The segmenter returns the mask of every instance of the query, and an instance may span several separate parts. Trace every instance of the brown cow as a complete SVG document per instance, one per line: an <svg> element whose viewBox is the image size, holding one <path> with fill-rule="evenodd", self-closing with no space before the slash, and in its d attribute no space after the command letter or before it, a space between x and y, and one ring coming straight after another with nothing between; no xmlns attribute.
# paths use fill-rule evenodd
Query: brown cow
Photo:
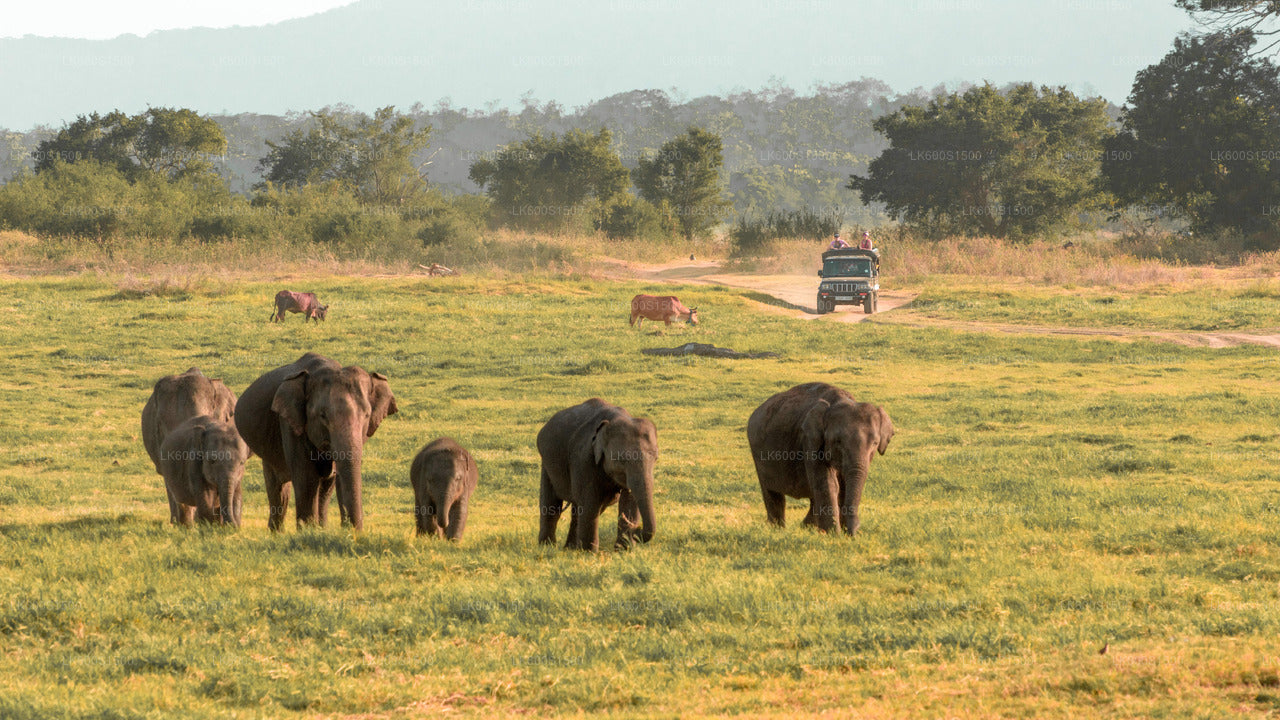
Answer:
<svg viewBox="0 0 1280 720"><path fill-rule="evenodd" d="M680 319L685 320L696 326L699 322L696 308L687 308L674 296L656 296L641 294L634 296L631 302L631 310L630 325L634 326L646 319L664 321L666 325L670 326L673 320Z"/></svg>
<svg viewBox="0 0 1280 720"><path fill-rule="evenodd" d="M271 318L271 322L279 322L283 320L286 312L303 313L305 317L304 322L309 319L324 320L327 313L328 305L320 305L315 293L304 293L282 290L276 295L275 302L276 309Z"/></svg>

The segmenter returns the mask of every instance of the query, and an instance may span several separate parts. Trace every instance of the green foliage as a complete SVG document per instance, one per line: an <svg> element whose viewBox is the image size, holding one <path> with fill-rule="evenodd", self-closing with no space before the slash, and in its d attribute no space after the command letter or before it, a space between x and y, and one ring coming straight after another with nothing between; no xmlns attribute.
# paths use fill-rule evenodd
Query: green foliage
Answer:
<svg viewBox="0 0 1280 720"><path fill-rule="evenodd" d="M226 138L216 122L187 109L152 108L131 117L117 110L102 116L97 113L79 117L51 139L41 142L34 154L36 172L48 171L60 163L95 162L114 167L133 181L148 173L161 175L168 179L176 179L214 172L213 158L224 156L227 146Z"/></svg>
<svg viewBox="0 0 1280 720"><path fill-rule="evenodd" d="M730 230L730 236L738 253L748 254L759 252L772 240L797 238L821 241L831 237L841 228L841 219L835 212L825 212L807 208L796 211L772 211L763 216L739 216Z"/></svg>
<svg viewBox="0 0 1280 720"><path fill-rule="evenodd" d="M336 181L353 191L363 202L380 205L400 203L422 192L427 184L412 157L428 144L431 130L429 125L418 127L414 117L397 112L392 105L376 110L372 118L359 112L349 119L327 109L311 113L315 125L307 130L295 129L279 142L267 142L269 153L258 162L264 178L262 186L269 184L292 188L310 184Z"/></svg>
<svg viewBox="0 0 1280 720"><path fill-rule="evenodd" d="M642 198L658 207L668 227L679 232L688 240L705 232L718 223L731 204L723 195L720 175L723 164L722 142L720 136L699 127L689 127L685 133L664 143L656 155L642 155L632 176Z"/></svg>
<svg viewBox="0 0 1280 720"><path fill-rule="evenodd" d="M1096 205L1100 200L1096 184L1103 139L1109 134L1106 104L1102 99L1081 100L1067 90L1018 85L1003 93L988 84L931 101L927 106L909 106L875 120L874 127L889 138L891 146L870 164L867 176L852 175L848 187L859 192L864 202L884 202L890 215L931 233L1015 237L1042 234L1070 219L1074 213Z"/></svg>
<svg viewBox="0 0 1280 720"><path fill-rule="evenodd" d="M632 196L627 192L614 197L603 210L602 219L598 221L596 229L604 232L609 239L659 238L669 235L663 228L663 219L658 210L646 200Z"/></svg>
<svg viewBox="0 0 1280 720"><path fill-rule="evenodd" d="M1173 49L1158 63L1139 71L1121 119L1122 130L1106 144L1103 172L1108 187L1122 203L1186 215L1197 232L1226 229L1248 234L1261 233L1250 249L1274 249L1280 212L1280 156L1274 141L1280 134L1280 70L1267 58L1251 56L1252 35L1230 35L1176 38Z"/></svg>
<svg viewBox="0 0 1280 720"><path fill-rule="evenodd" d="M500 224L523 228L549 230L590 229L592 220L600 223L603 207L627 190L628 174L612 144L612 132L603 128L594 134L574 129L560 136L538 132L522 141L505 146L489 157L482 158L471 165L469 178L485 190L492 203L494 220Z"/></svg>

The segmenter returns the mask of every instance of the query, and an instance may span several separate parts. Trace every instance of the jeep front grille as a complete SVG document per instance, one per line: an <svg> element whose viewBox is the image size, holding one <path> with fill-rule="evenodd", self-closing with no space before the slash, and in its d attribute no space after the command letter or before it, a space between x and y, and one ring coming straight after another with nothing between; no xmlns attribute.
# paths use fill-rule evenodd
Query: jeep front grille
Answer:
<svg viewBox="0 0 1280 720"><path fill-rule="evenodd" d="M862 292L866 292L866 287L859 283L831 283L829 286L830 292L838 294L848 294Z"/></svg>

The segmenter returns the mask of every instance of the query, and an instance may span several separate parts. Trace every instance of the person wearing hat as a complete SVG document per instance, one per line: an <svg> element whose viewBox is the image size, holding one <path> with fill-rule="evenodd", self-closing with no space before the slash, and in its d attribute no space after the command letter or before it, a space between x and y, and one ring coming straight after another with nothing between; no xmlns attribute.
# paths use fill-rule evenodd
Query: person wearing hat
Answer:
<svg viewBox="0 0 1280 720"><path fill-rule="evenodd" d="M874 246L869 231L864 231L862 237L861 243L859 247L864 250L873 250Z"/></svg>
<svg viewBox="0 0 1280 720"><path fill-rule="evenodd" d="M829 249L838 249L851 247L841 238L839 231L834 234L834 238L829 245Z"/></svg>

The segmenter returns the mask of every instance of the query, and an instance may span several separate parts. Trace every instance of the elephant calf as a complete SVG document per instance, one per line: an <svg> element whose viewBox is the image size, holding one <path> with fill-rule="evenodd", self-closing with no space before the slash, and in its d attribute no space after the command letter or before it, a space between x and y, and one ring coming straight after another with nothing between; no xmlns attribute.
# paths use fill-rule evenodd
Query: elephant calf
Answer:
<svg viewBox="0 0 1280 720"><path fill-rule="evenodd" d="M769 522L784 526L785 496L810 499L810 511L803 521L827 532L837 528L837 515L845 532L852 535L859 527L859 507L871 460L876 452L883 455L896 430L884 408L855 401L847 391L825 383L807 383L773 395L756 409L749 418L747 432Z"/></svg>
<svg viewBox="0 0 1280 720"><path fill-rule="evenodd" d="M242 519L242 479L249 450L233 426L210 416L198 416L183 423L168 434L160 448L160 468L165 480L172 522L177 525L191 526L196 516L203 522L229 524L240 527Z"/></svg>
<svg viewBox="0 0 1280 720"><path fill-rule="evenodd" d="M166 376L155 383L152 394L143 408L141 426L144 446L158 473L161 472L160 449L168 433L190 418L206 415L227 423L231 423L237 399L221 380L208 378L195 366L181 374Z"/></svg>
<svg viewBox="0 0 1280 720"><path fill-rule="evenodd" d="M410 478L415 498L415 515L418 535L442 535L451 540L460 540L466 524L470 497L476 487L478 479L477 466L471 454L452 439L445 437L434 440L422 448L411 465Z"/></svg>
<svg viewBox="0 0 1280 720"><path fill-rule="evenodd" d="M573 506L566 547L595 551L598 547L598 523L602 511L615 502L620 503L616 547L624 548L638 540L649 543L655 532L653 501L653 471L657 456L656 427L648 419L632 417L627 411L595 397L580 404L560 411L552 416L537 436L537 445L542 461L540 501L540 544L554 544L557 523L566 502Z"/></svg>

